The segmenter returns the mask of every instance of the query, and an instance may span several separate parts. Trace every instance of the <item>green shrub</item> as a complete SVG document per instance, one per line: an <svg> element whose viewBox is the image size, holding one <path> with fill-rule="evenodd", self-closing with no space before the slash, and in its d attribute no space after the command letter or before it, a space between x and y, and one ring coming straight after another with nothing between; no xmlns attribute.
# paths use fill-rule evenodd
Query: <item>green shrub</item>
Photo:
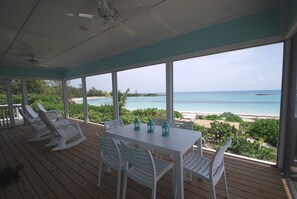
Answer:
<svg viewBox="0 0 297 199"><path fill-rule="evenodd" d="M202 115L196 114L195 119L204 119L204 116Z"/></svg>
<svg viewBox="0 0 297 199"><path fill-rule="evenodd" d="M243 122L242 118L235 114L230 112L225 112L219 116L222 118L224 118L225 121L230 122Z"/></svg>
<svg viewBox="0 0 297 199"><path fill-rule="evenodd" d="M194 125L194 130L196 131L200 131L201 132L204 139L205 139L209 138L211 134L209 133L209 129L201 125L195 124Z"/></svg>
<svg viewBox="0 0 297 199"><path fill-rule="evenodd" d="M56 103L63 104L63 102L61 96L57 95L51 95L35 94L29 94L28 98L29 104L32 104L38 102L43 102Z"/></svg>
<svg viewBox="0 0 297 199"><path fill-rule="evenodd" d="M204 119L209 120L213 120L213 121L222 119L219 115L213 114L212 115L208 115L204 117Z"/></svg>
<svg viewBox="0 0 297 199"><path fill-rule="evenodd" d="M37 110L38 109L37 107L37 103L40 102L41 102L45 109L50 110L58 110L62 113L60 114L64 114L64 107L63 103L54 103L46 101L38 101L34 102L33 104L31 104L33 108Z"/></svg>
<svg viewBox="0 0 297 199"><path fill-rule="evenodd" d="M239 133L240 134L233 135L232 138L232 143L228 151L232 152L232 153L240 155L258 159L270 161L275 161L276 159L276 149L269 148L267 147L261 146L261 143L257 141L251 142L253 141L248 140L247 136L244 135Z"/></svg>
<svg viewBox="0 0 297 199"><path fill-rule="evenodd" d="M220 142L222 138L237 134L237 132L238 130L233 126L228 123L215 121L211 123L210 134L211 134L210 141L215 142Z"/></svg>
<svg viewBox="0 0 297 199"><path fill-rule="evenodd" d="M275 119L258 119L254 122L251 122L247 124L246 123L245 129L246 133L257 140L263 140L263 141L268 143L275 147L277 146L278 135L279 125L279 120Z"/></svg>
<svg viewBox="0 0 297 199"><path fill-rule="evenodd" d="M276 158L276 149L267 147L261 146L261 142L257 141L253 141L253 142L248 139L248 136L243 133L227 123L222 123L214 122L212 123L212 127L210 130L210 134L213 135L213 133L218 131L221 132L220 136L221 136L219 140L208 140L214 148L215 148L224 144L224 143L227 139L227 137L231 136L232 140L232 145L228 148L228 152L248 157L275 162Z"/></svg>
<svg viewBox="0 0 297 199"><path fill-rule="evenodd" d="M183 117L181 113L177 111L174 111L174 118L182 118ZM165 113L167 112L165 111L164 109ZM166 117L165 116L165 118L166 118Z"/></svg>
<svg viewBox="0 0 297 199"><path fill-rule="evenodd" d="M131 110L131 115L126 116L124 115L128 113L127 112L120 117L124 118L123 117L127 119L127 122L132 123L137 116L139 118L141 122L146 123L147 123L149 119L153 118L157 118L161 119L166 120L166 110L154 108L148 108L146 109L139 109L132 111Z"/></svg>

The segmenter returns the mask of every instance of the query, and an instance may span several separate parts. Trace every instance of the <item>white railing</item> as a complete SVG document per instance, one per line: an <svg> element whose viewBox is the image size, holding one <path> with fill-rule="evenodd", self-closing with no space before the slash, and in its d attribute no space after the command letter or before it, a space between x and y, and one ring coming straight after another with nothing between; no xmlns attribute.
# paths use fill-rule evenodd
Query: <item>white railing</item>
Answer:
<svg viewBox="0 0 297 199"><path fill-rule="evenodd" d="M10 118L9 107L8 105L0 105L0 128L2 127L6 127L11 126L11 122ZM13 114L14 120L21 120L22 118L21 114L19 112L18 108L21 107L21 104L14 104L13 107Z"/></svg>

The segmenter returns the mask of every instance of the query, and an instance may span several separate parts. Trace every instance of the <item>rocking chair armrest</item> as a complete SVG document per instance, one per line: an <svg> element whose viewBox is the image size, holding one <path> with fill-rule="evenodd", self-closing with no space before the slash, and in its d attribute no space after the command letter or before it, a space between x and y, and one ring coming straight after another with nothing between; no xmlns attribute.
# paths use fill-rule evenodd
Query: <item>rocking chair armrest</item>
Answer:
<svg viewBox="0 0 297 199"><path fill-rule="evenodd" d="M66 124L69 124L70 123L69 120L65 119L60 119L62 120L55 120L54 123L58 126Z"/></svg>
<svg viewBox="0 0 297 199"><path fill-rule="evenodd" d="M69 126L75 126L73 125L77 126L79 124L76 122L74 123L66 123L68 124L64 123L59 125L57 125L57 129L61 129L65 128Z"/></svg>
<svg viewBox="0 0 297 199"><path fill-rule="evenodd" d="M57 115L61 115L61 113L57 110L56 109L47 111L48 112L55 113Z"/></svg>
<svg viewBox="0 0 297 199"><path fill-rule="evenodd" d="M41 120L36 118L37 119L33 119L31 120L32 124L36 124L40 125L44 124Z"/></svg>

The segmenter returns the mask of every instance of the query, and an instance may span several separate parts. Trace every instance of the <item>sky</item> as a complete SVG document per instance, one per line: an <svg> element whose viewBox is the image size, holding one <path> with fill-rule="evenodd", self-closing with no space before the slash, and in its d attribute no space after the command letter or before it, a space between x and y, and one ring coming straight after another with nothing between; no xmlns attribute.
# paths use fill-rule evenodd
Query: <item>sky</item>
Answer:
<svg viewBox="0 0 297 199"><path fill-rule="evenodd" d="M250 48L194 58L177 61L173 62L174 80L174 92L186 92L209 91L226 91L249 90L279 90L281 87L282 69L283 53L283 43L280 43L258 47ZM131 93L137 92L140 93L154 93L165 92L166 88L165 71L165 64L159 64L150 66L118 72L118 90L125 91L128 87ZM87 77L87 89L94 87L100 90L108 91L112 91L111 80L111 74L105 74L89 77ZM70 81L70 84L77 87L81 83L80 79Z"/></svg>

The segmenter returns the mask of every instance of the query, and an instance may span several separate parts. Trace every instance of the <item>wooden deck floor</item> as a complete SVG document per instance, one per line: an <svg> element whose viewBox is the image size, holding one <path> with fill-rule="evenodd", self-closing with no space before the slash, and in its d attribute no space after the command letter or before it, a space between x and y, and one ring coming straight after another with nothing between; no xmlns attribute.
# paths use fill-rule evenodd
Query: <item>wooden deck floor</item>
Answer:
<svg viewBox="0 0 297 199"><path fill-rule="evenodd" d="M57 152L53 152L48 148L44 147L45 142L28 143L25 138L30 134L30 127L24 126L0 130L0 168L7 166L14 166L20 163L24 163L24 169L20 172L21 176L21 180L13 185L0 186L0 199L15 199L24 198L28 199L39 198L60 198L62 199L75 198L83 199L88 198L115 198L116 190L116 176L114 172L102 175L102 184L100 190L96 186L98 162L98 143L95 136L95 132L102 132L103 128L97 125L80 123L87 138L84 142L70 149ZM226 156L225 160L227 172L227 176L230 198L236 198L253 199L262 198L272 199L291 198L287 184L281 173L274 166L247 160ZM210 198L210 192L208 184L195 178L192 183L185 182L185 198ZM150 198L150 190L128 180L127 198L135 199ZM157 188L157 198L171 198L171 177L169 173L159 181ZM223 198L224 194L222 181L217 186L217 198ZM209 152L204 152L204 155L210 155Z"/></svg>

